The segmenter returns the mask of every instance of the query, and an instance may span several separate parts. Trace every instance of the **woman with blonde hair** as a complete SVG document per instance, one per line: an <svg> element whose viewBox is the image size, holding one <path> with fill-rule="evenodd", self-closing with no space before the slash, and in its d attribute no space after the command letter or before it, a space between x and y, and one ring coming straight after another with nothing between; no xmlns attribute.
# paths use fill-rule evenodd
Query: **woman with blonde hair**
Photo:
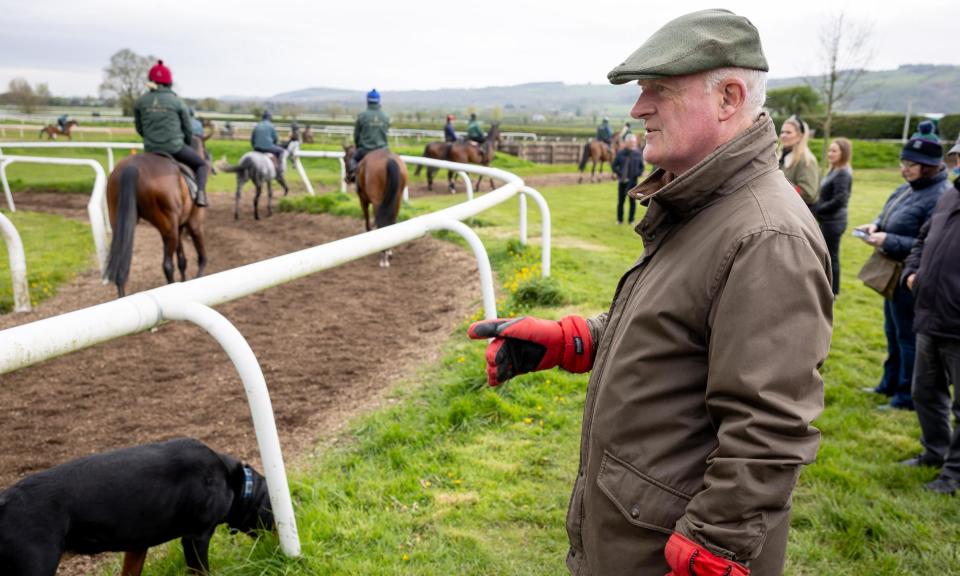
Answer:
<svg viewBox="0 0 960 576"><path fill-rule="evenodd" d="M793 184L798 193L807 205L811 205L817 200L819 188L819 168L815 157L809 149L808 143L811 136L809 126L796 115L791 115L783 124L781 128L780 141L782 150L780 161L780 167L789 182Z"/></svg>
<svg viewBox="0 0 960 576"><path fill-rule="evenodd" d="M833 273L832 285L834 296L840 292L840 256L839 251L841 238L848 225L848 206L852 185L852 144L847 138L836 138L831 143L828 149L827 157L830 168L829 172L820 184L819 197L810 207L819 224L830 254Z"/></svg>

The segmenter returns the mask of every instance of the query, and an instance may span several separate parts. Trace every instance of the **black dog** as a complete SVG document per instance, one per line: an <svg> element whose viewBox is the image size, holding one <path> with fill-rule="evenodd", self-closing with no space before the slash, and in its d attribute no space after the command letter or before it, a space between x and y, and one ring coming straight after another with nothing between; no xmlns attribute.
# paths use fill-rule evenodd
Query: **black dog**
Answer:
<svg viewBox="0 0 960 576"><path fill-rule="evenodd" d="M264 477L230 456L217 453L196 439L183 438L80 458L24 478L0 494L0 574L7 576L53 576L64 551L86 554L114 551L126 552L122 575L139 576L149 547L181 537L187 565L192 571L208 572L208 545L217 525L227 523L231 530L252 534L259 529L274 529L274 520Z"/></svg>

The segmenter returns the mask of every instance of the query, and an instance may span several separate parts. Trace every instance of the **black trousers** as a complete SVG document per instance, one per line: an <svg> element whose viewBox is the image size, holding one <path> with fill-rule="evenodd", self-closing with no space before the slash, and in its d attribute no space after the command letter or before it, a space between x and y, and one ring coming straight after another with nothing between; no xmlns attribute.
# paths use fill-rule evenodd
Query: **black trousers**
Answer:
<svg viewBox="0 0 960 576"><path fill-rule="evenodd" d="M847 220L840 220L838 221L820 221L819 224L831 259L832 271L832 286L833 294L836 295L840 292L840 245L842 237L847 227Z"/></svg>
<svg viewBox="0 0 960 576"><path fill-rule="evenodd" d="M924 458L931 461L944 461L941 476L960 481L960 339L946 338L918 332L916 340L916 353L912 387L913 401L922 432L921 442L924 448ZM952 412L955 426L951 432L950 418ZM953 398L951 403L951 383L953 387Z"/></svg>
<svg viewBox="0 0 960 576"><path fill-rule="evenodd" d="M624 182L618 182L617 222L622 223L624 219L624 201L628 199L629 201L629 215L628 222L632 224L635 220L636 206L636 200L632 197L628 196L627 192L636 185L636 183Z"/></svg>
<svg viewBox="0 0 960 576"><path fill-rule="evenodd" d="M195 149L190 146L183 146L177 153L171 154L174 158L190 167L194 172L197 178L197 183L199 191L205 191L208 174L208 165L206 161Z"/></svg>

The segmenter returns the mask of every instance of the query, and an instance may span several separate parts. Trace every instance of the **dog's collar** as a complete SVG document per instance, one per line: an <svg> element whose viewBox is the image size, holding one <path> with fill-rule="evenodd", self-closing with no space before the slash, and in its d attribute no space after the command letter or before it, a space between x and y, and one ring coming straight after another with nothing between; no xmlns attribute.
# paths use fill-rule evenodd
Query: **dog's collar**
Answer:
<svg viewBox="0 0 960 576"><path fill-rule="evenodd" d="M243 489L241 497L243 501L249 500L253 494L254 479L252 469L247 466L243 466L244 480Z"/></svg>

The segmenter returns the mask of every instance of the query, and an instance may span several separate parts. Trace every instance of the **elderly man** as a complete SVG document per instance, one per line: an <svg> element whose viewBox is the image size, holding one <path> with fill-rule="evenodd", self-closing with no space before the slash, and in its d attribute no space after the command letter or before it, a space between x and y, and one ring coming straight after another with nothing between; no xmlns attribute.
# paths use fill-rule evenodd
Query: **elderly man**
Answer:
<svg viewBox="0 0 960 576"><path fill-rule="evenodd" d="M573 372L592 371L586 397L578 472L566 521L570 544L567 565L573 575L643 574L707 575L780 575L784 563L792 492L802 465L814 461L820 434L810 423L823 409L823 387L818 370L829 349L832 316L831 265L816 222L778 168L773 121L761 113L767 67L756 28L747 20L724 10L706 10L682 16L661 28L608 76L614 84L638 80L642 91L630 115L646 122L645 160L660 167L630 193L649 207L637 230L645 244L642 255L620 280L609 312L589 319L569 315L558 322L528 318L479 322L468 329L472 338L493 338L487 348L488 380L493 385L522 373L558 366Z"/></svg>

